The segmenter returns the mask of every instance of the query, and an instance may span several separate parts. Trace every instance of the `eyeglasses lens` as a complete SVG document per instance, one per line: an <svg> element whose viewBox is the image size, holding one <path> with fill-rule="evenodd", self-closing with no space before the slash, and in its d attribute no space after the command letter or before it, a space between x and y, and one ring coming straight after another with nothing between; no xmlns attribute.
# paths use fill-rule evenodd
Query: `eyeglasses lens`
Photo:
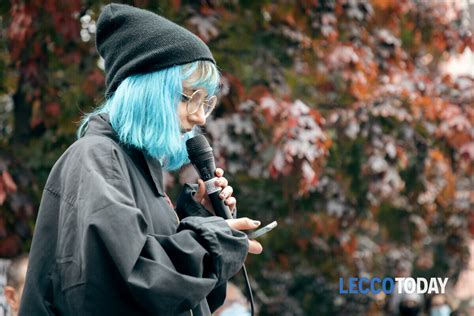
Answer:
<svg viewBox="0 0 474 316"><path fill-rule="evenodd" d="M204 106L204 111L207 117L211 112L212 112L215 107L217 102L217 97L215 96L211 96L213 97L210 97L206 104Z"/></svg>
<svg viewBox="0 0 474 316"><path fill-rule="evenodd" d="M188 103L188 113L192 114L198 111L200 104L202 101L204 96L202 91L200 90L196 90L191 96Z"/></svg>
<svg viewBox="0 0 474 316"><path fill-rule="evenodd" d="M202 102L205 115L207 116L211 113L215 106L217 102L217 98L218 97L214 96L211 97L207 100L204 99L204 92L200 90L196 90L191 96L189 100L187 109L189 114L193 114L197 112Z"/></svg>

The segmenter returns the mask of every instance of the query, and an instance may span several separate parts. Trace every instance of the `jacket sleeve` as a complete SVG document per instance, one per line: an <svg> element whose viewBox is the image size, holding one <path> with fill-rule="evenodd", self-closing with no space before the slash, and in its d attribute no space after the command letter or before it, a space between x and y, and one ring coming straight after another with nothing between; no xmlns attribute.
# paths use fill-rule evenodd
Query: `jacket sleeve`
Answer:
<svg viewBox="0 0 474 316"><path fill-rule="evenodd" d="M214 215L210 211L205 208L202 204L194 200L194 195L197 191L199 185L195 184L185 183L182 190L179 195L176 204L176 208L175 210L181 220L189 216L193 216L208 217Z"/></svg>
<svg viewBox="0 0 474 316"><path fill-rule="evenodd" d="M194 217L189 217L182 221L176 234L169 236L163 236L157 235L147 236L144 246L126 279L136 299L152 311L175 312L182 312L193 308L209 295L214 289L226 284L227 280L239 271L246 255L239 249L247 249L246 241L240 240L221 218L215 217L204 218Z"/></svg>
<svg viewBox="0 0 474 316"><path fill-rule="evenodd" d="M197 202L193 198L198 189L198 184L185 183L181 192L178 197L175 210L181 220L189 216L195 216L208 217L212 216L212 213L204 207L201 203ZM211 312L213 312L223 304L226 298L226 294L227 284L225 283L216 287L209 294L206 298ZM236 218L237 209L232 216Z"/></svg>
<svg viewBox="0 0 474 316"><path fill-rule="evenodd" d="M85 223L86 239L91 238L100 240L128 287L135 300L145 309L151 313L168 315L180 313L195 307L215 288L219 287L240 270L248 251L248 239L244 233L231 229L223 219L215 216L205 217L190 216L181 221L175 234L169 235L156 235L148 233L148 224L141 210L135 206L132 189L120 172L93 168L89 168L81 180L81 191L78 198L82 199L81 206Z"/></svg>
<svg viewBox="0 0 474 316"><path fill-rule="evenodd" d="M198 185L196 184L185 183L181 192L178 197L175 210L178 215L180 219L182 219L188 216L197 216L206 217L214 215L208 210L200 203L195 201L193 198L198 189ZM237 218L237 209L236 207L232 215L234 219Z"/></svg>

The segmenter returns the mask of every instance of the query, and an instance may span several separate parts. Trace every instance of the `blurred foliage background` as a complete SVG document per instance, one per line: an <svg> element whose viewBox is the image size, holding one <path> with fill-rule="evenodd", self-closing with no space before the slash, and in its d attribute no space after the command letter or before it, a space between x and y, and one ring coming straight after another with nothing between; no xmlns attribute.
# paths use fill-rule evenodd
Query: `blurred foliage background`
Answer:
<svg viewBox="0 0 474 316"><path fill-rule="evenodd" d="M205 130L238 198L240 215L260 219L263 223L279 220L279 228L261 239L265 249L262 255L248 257L248 263L261 315L364 315L384 311L386 297L338 295L338 277L361 276L448 276L454 283L469 255L465 245L474 233L473 197L474 125L474 78L469 76L451 77L440 70L442 62L468 48L474 51L474 38L456 1L377 0L299 0L254 1L248 0L167 1L138 0L123 2L156 12L195 32L209 45L223 74L219 108L208 122ZM8 258L28 251L43 186L54 162L74 140L81 113L90 111L103 101L104 79L101 62L94 46L95 22L105 1L14 0L0 3L0 257ZM191 171L186 168L178 174L166 175L171 195L176 196L178 184L190 177Z"/></svg>

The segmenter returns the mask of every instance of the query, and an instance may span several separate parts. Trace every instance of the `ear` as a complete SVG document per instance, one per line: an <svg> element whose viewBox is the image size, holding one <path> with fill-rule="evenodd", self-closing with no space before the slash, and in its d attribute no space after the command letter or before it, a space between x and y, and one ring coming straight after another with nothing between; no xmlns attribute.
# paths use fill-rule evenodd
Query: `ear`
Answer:
<svg viewBox="0 0 474 316"><path fill-rule="evenodd" d="M14 288L10 286L6 286L4 289L4 295L8 304L10 305L11 309L15 312L17 312L19 310L20 300L19 296L15 288Z"/></svg>

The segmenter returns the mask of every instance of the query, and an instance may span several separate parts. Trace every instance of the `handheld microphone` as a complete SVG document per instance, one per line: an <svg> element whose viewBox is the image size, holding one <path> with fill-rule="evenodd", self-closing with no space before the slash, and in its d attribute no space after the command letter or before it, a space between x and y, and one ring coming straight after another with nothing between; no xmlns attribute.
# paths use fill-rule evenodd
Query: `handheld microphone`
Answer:
<svg viewBox="0 0 474 316"><path fill-rule="evenodd" d="M217 216L223 217L225 219L229 219L233 218L229 208L219 196L219 192L223 189L215 184L216 179L215 172L216 168L212 148L204 135L197 135L187 140L186 145L189 158L191 162L194 166L200 177L204 181L207 193Z"/></svg>
<svg viewBox="0 0 474 316"><path fill-rule="evenodd" d="M215 162L212 149L207 140L203 135L198 135L191 138L186 141L186 145L189 158L191 162L194 166L201 178L205 182L206 188L206 192L208 195L215 212L217 216L223 217L225 219L229 219L233 218L229 208L219 196L219 193L222 189L214 184L216 180L215 173ZM252 291L245 265L243 265L242 268L248 291L251 308L251 315L254 316L254 303Z"/></svg>

